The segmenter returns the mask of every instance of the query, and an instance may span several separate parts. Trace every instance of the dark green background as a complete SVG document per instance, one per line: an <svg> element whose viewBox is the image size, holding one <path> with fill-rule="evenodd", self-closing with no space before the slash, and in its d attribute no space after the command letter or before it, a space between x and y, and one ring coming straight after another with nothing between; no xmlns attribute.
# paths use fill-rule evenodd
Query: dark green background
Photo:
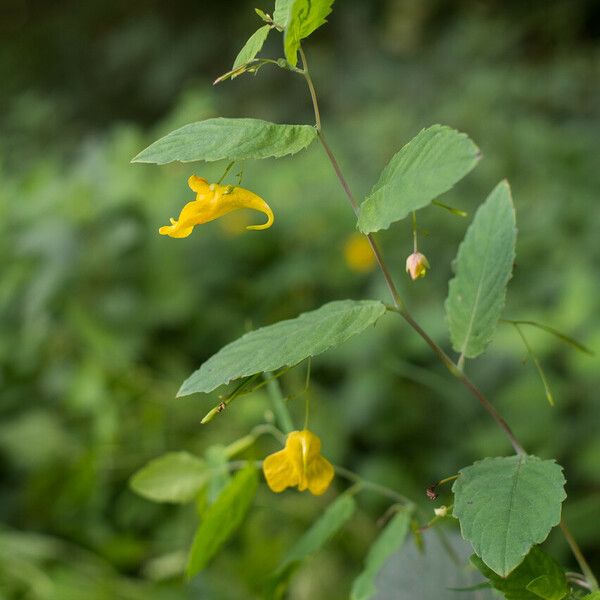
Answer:
<svg viewBox="0 0 600 600"><path fill-rule="evenodd" d="M277 223L268 231L242 233L236 220L205 225L184 241L159 237L156 231L191 198L185 179L193 173L218 180L224 165L131 166L129 159L157 137L184 123L212 116L253 116L281 122L311 122L312 112L303 79L271 67L213 89L210 82L229 67L239 47L259 23L249 2L1 1L0 9L0 594L1 600L232 599L255 597L282 554L335 495L334 489L322 499L291 492L277 497L262 486L246 526L206 572L188 585L175 575L195 528L194 509L154 505L129 492L127 478L150 459L172 449L201 453L211 444L230 443L261 421L268 402L261 392L240 400L208 427L198 423L217 396L173 399L180 382L207 357L252 325L268 324L341 297L388 299L379 273L354 274L343 259L343 248L355 222L318 145L293 158L246 164L244 183L271 203ZM422 128L440 121L469 133L485 154L480 166L442 200L472 213L500 178L508 177L513 187L519 230L517 262L504 315L549 323L600 351L599 283L600 97L600 11L597 2L391 0L374 2L339 0L328 24L305 44L323 109L324 127L357 196L366 194L391 155ZM475 401L450 379L415 333L390 316L364 335L314 361L311 428L321 436L325 456L422 502L426 486L483 456L509 454L510 447ZM514 331L503 324L486 356L468 363L467 371L501 409L529 451L564 465L568 481L567 519L593 565L600 572L600 423L598 358L580 355L554 338L527 330L557 399L556 408L548 407L540 381ZM411 246L409 223L399 223L379 236L402 292L417 317L445 348L449 344L442 310L453 257L468 222L433 207L420 212L421 245L433 268L427 278L412 285L402 270ZM360 511L347 528L293 579L290 598L346 598L386 505L380 498L361 493ZM560 536L553 532L548 548L571 570L576 568ZM301 367L282 379L286 394L300 390L304 381ZM264 54L279 57L281 39L272 34ZM253 454L258 459L276 447L265 439ZM302 401L290 405L300 426Z"/></svg>

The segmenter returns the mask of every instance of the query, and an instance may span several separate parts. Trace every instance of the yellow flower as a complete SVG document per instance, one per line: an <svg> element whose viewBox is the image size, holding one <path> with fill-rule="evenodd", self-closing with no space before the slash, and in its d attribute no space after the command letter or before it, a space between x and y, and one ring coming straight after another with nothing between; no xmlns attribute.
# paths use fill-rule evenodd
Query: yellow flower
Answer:
<svg viewBox="0 0 600 600"><path fill-rule="evenodd" d="M171 217L171 225L161 227L158 232L162 235L167 235L174 238L184 238L190 235L195 226L217 219L230 212L244 208L250 208L264 213L267 217L267 221L261 225L247 226L247 229L261 230L270 227L274 221L274 216L272 210L264 200L257 195L243 188L227 185L211 184L205 179L192 175L188 181L189 187L197 194L196 200L188 203L184 206L177 221Z"/></svg>
<svg viewBox="0 0 600 600"><path fill-rule="evenodd" d="M321 495L327 490L334 476L334 468L327 460L320 455L321 440L314 434L307 430L289 432L284 449L269 456L263 461L263 471L268 484L272 491L281 492L288 487L297 487L301 491L308 489L313 495Z"/></svg>
<svg viewBox="0 0 600 600"><path fill-rule="evenodd" d="M344 255L346 263L351 270L360 273L366 273L372 270L375 265L375 257L369 243L368 239L364 235L357 233L353 233L347 240L344 246Z"/></svg>
<svg viewBox="0 0 600 600"><path fill-rule="evenodd" d="M424 255L419 252L415 252L409 256L406 261L406 270L410 275L411 279L414 280L425 276L427 271L430 267L429 263L427 259Z"/></svg>

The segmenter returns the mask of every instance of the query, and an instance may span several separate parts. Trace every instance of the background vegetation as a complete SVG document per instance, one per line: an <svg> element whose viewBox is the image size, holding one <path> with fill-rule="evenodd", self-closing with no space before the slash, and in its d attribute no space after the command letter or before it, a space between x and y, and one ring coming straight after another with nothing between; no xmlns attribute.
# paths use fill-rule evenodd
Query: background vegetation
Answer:
<svg viewBox="0 0 600 600"><path fill-rule="evenodd" d="M224 165L130 166L130 158L156 138L179 125L211 116L253 116L281 122L312 122L304 81L275 68L213 89L210 82L229 67L240 45L256 24L252 2L121 3L116 0L53 3L10 0L0 6L0 542L0 598L4 600L237 599L253 597L288 546L322 509L326 500L295 493L276 496L263 487L246 526L207 572L185 585L179 574L196 523L193 509L153 505L128 490L128 477L148 460L170 449L202 453L210 444L232 442L260 420L268 405L261 392L245 398L207 427L198 423L216 397L173 398L181 381L208 356L249 327L270 323L338 298L388 298L378 272L358 269L344 252L355 222L317 145L295 158L247 164L244 182L272 205L278 221L269 231L245 234L239 215L203 227L183 242L158 236L157 231L190 195L185 182L191 173L218 179ZM472 213L495 183L505 175L512 182L519 228L516 268L505 316L546 322L573 335L600 353L599 209L600 171L600 12L594 0L541 2L411 0L343 1L307 49L322 102L324 126L358 195L367 193L389 156L422 128L438 121L467 132L482 149L486 160L443 199ZM505 440L475 402L443 372L420 339L394 319L385 319L373 331L313 361L312 429L322 437L325 456L423 502L426 486L483 456L510 453ZM487 355L468 364L469 373L490 395L532 453L558 459L568 474L567 518L597 573L600 569L600 454L597 357L589 358L534 330L529 336L546 369L557 403L552 409L514 331L504 325ZM409 225L396 226L379 236L402 288L419 319L439 342L447 343L442 304L456 247L468 223L432 206L419 219L430 234L420 242L433 267L427 278L412 285L402 272L411 249ZM292 581L292 598L346 598L385 505L364 493L358 518ZM286 393L301 389L305 372L298 368L283 378ZM553 550L567 564L572 560L558 535ZM265 439L256 457L275 448ZM279 56L278 39L266 47ZM300 420L302 405L290 405Z"/></svg>

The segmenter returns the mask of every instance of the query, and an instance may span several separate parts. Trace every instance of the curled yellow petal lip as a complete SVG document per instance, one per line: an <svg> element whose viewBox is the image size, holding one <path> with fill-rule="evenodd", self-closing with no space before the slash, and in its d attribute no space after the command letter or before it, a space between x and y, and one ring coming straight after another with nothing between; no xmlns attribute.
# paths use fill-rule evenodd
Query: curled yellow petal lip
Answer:
<svg viewBox="0 0 600 600"><path fill-rule="evenodd" d="M308 489L313 495L321 495L327 490L334 476L334 468L320 453L320 439L314 434L307 430L289 432L284 449L269 456L263 462L263 470L268 486L275 492L280 492L289 487L296 487L301 491Z"/></svg>
<svg viewBox="0 0 600 600"><path fill-rule="evenodd" d="M196 194L196 200L187 203L181 211L178 220L171 219L171 225L161 227L158 232L162 235L167 235L174 238L183 238L189 236L195 226L206 223L219 218L233 211L246 208L256 210L263 213L267 216L267 221L263 224L247 226L247 229L260 230L270 227L274 221L274 216L270 207L261 197L246 189L235 186L216 184L211 184L205 179L192 175L188 181L188 185Z"/></svg>

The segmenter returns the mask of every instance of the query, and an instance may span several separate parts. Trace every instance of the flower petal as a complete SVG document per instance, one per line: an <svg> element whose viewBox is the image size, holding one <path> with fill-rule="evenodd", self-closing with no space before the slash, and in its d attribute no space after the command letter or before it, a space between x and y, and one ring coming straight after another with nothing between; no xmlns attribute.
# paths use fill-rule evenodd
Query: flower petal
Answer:
<svg viewBox="0 0 600 600"><path fill-rule="evenodd" d="M246 229L251 230L260 230L268 228L274 223L274 215L269 205L259 196L250 191L240 187L222 186L218 185L216 192L218 198L218 202L221 206L218 216L224 214L233 210L245 208L256 210L263 213L267 216L267 220L264 224L247 226Z"/></svg>
<svg viewBox="0 0 600 600"><path fill-rule="evenodd" d="M209 222L238 209L247 208L263 212L267 217L267 221L260 225L251 225L246 228L258 230L270 227L274 221L274 216L270 207L262 198L246 189L229 185L209 184L206 179L192 175L188 180L189 187L196 192L196 200L188 203L184 206L177 221L171 218L171 225L162 227L158 230L160 234L176 238L181 238L189 236L195 226Z"/></svg>
<svg viewBox="0 0 600 600"><path fill-rule="evenodd" d="M308 489L314 495L322 495L328 488L334 476L334 468L331 463L321 456L320 455L307 464L306 477Z"/></svg>
<svg viewBox="0 0 600 600"><path fill-rule="evenodd" d="M208 191L209 187L208 181L206 179L193 175L188 178L188 184L191 190L197 193L205 193Z"/></svg>
<svg viewBox="0 0 600 600"><path fill-rule="evenodd" d="M288 487L298 486L299 480L299 472L294 461L290 459L289 452L286 443L286 448L267 457L263 462L263 470L267 483L271 490L277 493L281 492Z"/></svg>

